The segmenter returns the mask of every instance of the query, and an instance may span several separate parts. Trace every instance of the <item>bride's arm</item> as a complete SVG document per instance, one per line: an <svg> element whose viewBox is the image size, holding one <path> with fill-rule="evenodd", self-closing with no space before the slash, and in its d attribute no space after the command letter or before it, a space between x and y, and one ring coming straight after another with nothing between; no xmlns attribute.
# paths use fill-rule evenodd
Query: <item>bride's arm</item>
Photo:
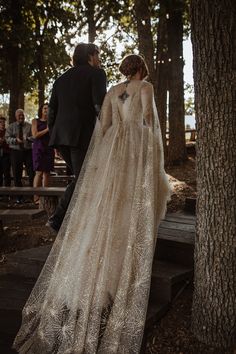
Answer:
<svg viewBox="0 0 236 354"><path fill-rule="evenodd" d="M112 92L111 94L112 89L110 89L106 95L104 99L100 114L99 118L100 120L102 131L104 136L105 133L112 124L112 111L111 96Z"/></svg>
<svg viewBox="0 0 236 354"><path fill-rule="evenodd" d="M143 117L145 124L150 127L154 130L154 125L156 112L154 98L154 93L152 84L145 82L145 83L141 89L141 101L142 105Z"/></svg>

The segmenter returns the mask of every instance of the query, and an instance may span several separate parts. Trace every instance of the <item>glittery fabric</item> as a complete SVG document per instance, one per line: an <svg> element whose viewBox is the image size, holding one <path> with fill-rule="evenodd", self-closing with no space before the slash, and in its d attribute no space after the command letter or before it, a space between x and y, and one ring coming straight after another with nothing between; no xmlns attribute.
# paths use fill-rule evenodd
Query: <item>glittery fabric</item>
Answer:
<svg viewBox="0 0 236 354"><path fill-rule="evenodd" d="M13 344L19 353L42 354L91 354L95 353L106 354L116 353L121 354L139 354L142 339L149 293L152 263L156 240L158 225L165 212L167 199L170 193L168 181L164 169L162 139L153 97L153 89L150 83L135 80L126 85L121 83L111 88L105 98L100 117L97 122L86 159L65 219L45 265L23 311L22 325ZM125 91L129 95L123 103L119 97Z"/></svg>

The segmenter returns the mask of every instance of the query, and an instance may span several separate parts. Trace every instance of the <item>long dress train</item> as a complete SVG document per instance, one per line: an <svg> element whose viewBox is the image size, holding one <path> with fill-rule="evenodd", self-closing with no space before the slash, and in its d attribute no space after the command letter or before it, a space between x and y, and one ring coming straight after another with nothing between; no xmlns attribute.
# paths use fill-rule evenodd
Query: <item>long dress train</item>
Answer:
<svg viewBox="0 0 236 354"><path fill-rule="evenodd" d="M165 212L167 199L169 195L169 185L164 169L162 139L153 97L153 89L150 83L135 80L128 83L122 83L111 88L105 98L100 117L97 122L86 159L65 219L39 278L24 308L22 325L13 345L22 354L67 354L92 353L109 354L113 353L138 354L141 345L149 293L152 263L156 240L158 225Z"/></svg>

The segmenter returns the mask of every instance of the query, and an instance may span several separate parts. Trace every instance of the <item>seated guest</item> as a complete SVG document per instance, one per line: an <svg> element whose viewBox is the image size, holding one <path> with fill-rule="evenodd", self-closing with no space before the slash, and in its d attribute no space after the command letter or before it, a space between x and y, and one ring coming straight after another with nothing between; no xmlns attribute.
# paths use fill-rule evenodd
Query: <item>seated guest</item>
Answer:
<svg viewBox="0 0 236 354"><path fill-rule="evenodd" d="M11 184L11 179L10 170L11 166L10 159L10 150L5 138L6 128L5 129L6 118L2 116L0 116L0 186L10 186Z"/></svg>
<svg viewBox="0 0 236 354"><path fill-rule="evenodd" d="M38 119L34 119L32 122L32 132L34 140L32 149L33 163L33 167L35 172L34 183L33 182L34 187L44 186L45 187L49 185L49 181L50 171L52 171L54 167L54 149L48 146L49 140L49 132L47 124L48 110L48 104L44 104L40 106L38 113ZM40 198L36 196L34 198L35 203L38 204Z"/></svg>
<svg viewBox="0 0 236 354"><path fill-rule="evenodd" d="M14 182L14 186L22 186L22 179L23 167L24 165L29 178L29 185L33 186L34 173L33 169L32 158L32 137L31 124L25 121L25 117L23 109L17 109L15 114L16 122L10 124L6 131L6 140L9 145L10 149L12 170ZM18 196L17 203L21 203L23 198Z"/></svg>

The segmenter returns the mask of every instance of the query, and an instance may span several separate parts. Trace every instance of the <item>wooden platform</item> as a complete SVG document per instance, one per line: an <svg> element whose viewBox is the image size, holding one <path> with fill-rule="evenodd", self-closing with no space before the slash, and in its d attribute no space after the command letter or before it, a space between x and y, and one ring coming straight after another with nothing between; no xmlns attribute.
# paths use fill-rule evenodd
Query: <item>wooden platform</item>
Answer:
<svg viewBox="0 0 236 354"><path fill-rule="evenodd" d="M65 187L0 187L0 195L25 195L30 196L34 195L47 196L60 196L64 193L65 189Z"/></svg>
<svg viewBox="0 0 236 354"><path fill-rule="evenodd" d="M153 266L151 288L143 344L144 349L148 333L155 322L165 315L169 308L172 301L182 290L192 278L193 274L193 254L195 230L195 219L194 215L176 213L174 214L168 214L165 219L161 223L158 232L157 246ZM6 256L6 262L0 267L0 338L6 338L6 342L0 343L0 353L2 353L1 348L7 348L10 344L9 338L13 339L20 325L22 308L30 293L50 251L51 245L19 251Z"/></svg>
<svg viewBox="0 0 236 354"><path fill-rule="evenodd" d="M46 214L44 210L32 209L1 209L0 212L0 220L4 221L5 222L9 222L17 220L23 220L21 221L32 220L38 218Z"/></svg>

